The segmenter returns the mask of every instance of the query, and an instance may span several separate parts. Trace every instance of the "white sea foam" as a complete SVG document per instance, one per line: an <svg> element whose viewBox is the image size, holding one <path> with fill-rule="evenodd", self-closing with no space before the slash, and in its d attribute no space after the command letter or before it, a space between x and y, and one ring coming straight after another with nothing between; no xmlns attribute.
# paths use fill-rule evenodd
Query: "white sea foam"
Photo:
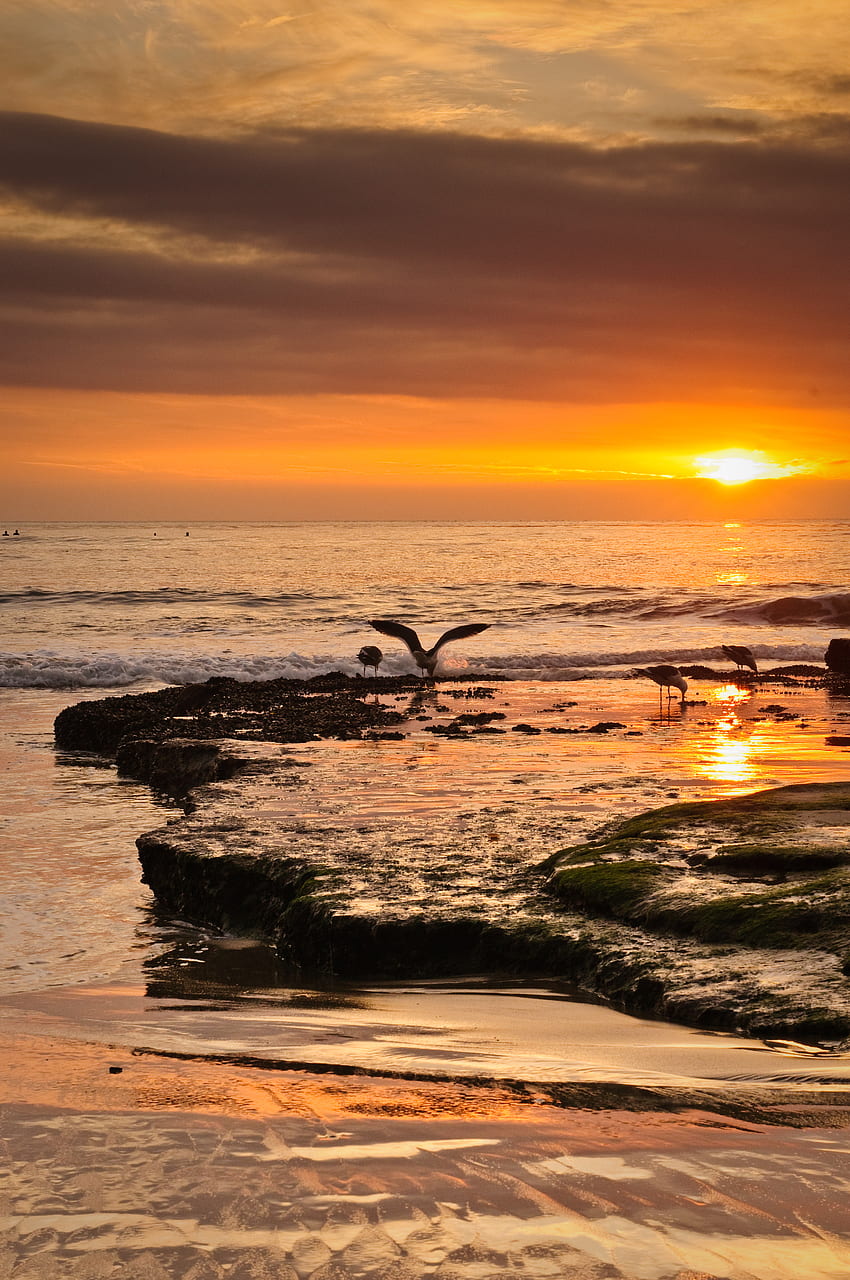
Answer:
<svg viewBox="0 0 850 1280"><path fill-rule="evenodd" d="M185 653L154 649L132 652L108 651L90 654L46 650L20 654L0 653L0 687L25 689L124 688L144 685L198 683L213 677L230 677L238 680L305 679L334 670L352 676L362 672L362 667L352 655L290 653L286 655ZM729 666L718 646L691 649L665 648L583 652L529 652L477 657L446 655L439 669L443 674L481 678L497 675L511 679L584 680L621 675L634 666L661 662L722 667ZM763 665L792 662L823 664L824 645L820 644L754 644L753 651ZM383 675L409 674L417 671L409 655L402 651L387 653L379 671Z"/></svg>

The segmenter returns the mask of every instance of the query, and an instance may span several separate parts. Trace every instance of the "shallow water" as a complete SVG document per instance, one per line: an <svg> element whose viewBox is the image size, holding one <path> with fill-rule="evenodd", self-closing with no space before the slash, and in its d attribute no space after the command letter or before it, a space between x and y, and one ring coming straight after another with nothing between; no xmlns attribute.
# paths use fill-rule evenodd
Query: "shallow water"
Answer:
<svg viewBox="0 0 850 1280"><path fill-rule="evenodd" d="M0 1220L10 1259L39 1280L107 1274L229 1277L430 1277L482 1280L507 1275L650 1280L720 1277L732 1280L844 1280L850 1262L846 1131L777 1129L692 1110L677 1114L570 1110L519 1101L506 1090L257 1071L203 1062L170 1062L110 1052L111 1075L94 1054L66 1044L31 1069L29 1092L38 1101L21 1108L12 1089L4 1120L4 1200ZM56 1071L62 1075L61 1105L57 1109Z"/></svg>

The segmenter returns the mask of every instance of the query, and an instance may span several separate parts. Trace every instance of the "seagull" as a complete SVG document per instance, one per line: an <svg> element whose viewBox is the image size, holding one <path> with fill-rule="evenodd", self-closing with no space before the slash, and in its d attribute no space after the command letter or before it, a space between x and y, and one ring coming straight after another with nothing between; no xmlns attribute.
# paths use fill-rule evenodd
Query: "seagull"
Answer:
<svg viewBox="0 0 850 1280"><path fill-rule="evenodd" d="M747 646L729 645L720 645L721 649L724 655L736 664L737 669L741 669L746 666L758 676L758 669L756 660L751 650Z"/></svg>
<svg viewBox="0 0 850 1280"><path fill-rule="evenodd" d="M359 661L363 666L363 675L365 676L367 667L374 667L376 677L378 673L378 668L383 659L383 652L376 646L368 645L361 648L357 656Z"/></svg>
<svg viewBox="0 0 850 1280"><path fill-rule="evenodd" d="M658 665L634 670L635 675L644 676L654 681L659 687L659 701L661 701L663 688L668 688L668 702L673 696L671 689L675 688L680 691L683 707L688 686L687 682L677 667L670 665Z"/></svg>
<svg viewBox="0 0 850 1280"><path fill-rule="evenodd" d="M395 621L383 620L371 620L369 625L383 634L401 639L407 646L421 672L431 678L437 666L439 650L448 642L476 635L488 628L489 624L466 624L451 629L444 633L430 649L425 650L416 632L410 628Z"/></svg>

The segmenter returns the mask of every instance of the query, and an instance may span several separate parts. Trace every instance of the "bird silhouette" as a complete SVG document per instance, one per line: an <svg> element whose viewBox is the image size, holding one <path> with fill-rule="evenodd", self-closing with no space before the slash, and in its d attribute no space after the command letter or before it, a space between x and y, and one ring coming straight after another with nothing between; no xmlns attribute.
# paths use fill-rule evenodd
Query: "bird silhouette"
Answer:
<svg viewBox="0 0 850 1280"><path fill-rule="evenodd" d="M368 667L374 667L376 677L378 673L378 668L383 659L383 654L380 648L372 645L362 646L357 655L359 661L363 666L363 672L364 678Z"/></svg>
<svg viewBox="0 0 850 1280"><path fill-rule="evenodd" d="M756 660L751 650L747 646L729 645L720 645L721 649L724 655L736 664L736 666L739 670L746 667L758 675L758 668Z"/></svg>
<svg viewBox="0 0 850 1280"><path fill-rule="evenodd" d="M685 696L688 686L687 682L677 667L664 664L634 670L635 675L644 676L655 682L659 687L659 702L661 701L662 693L665 687L668 691L668 701L673 695L671 691L674 688L680 690L682 706L685 701Z"/></svg>
<svg viewBox="0 0 850 1280"><path fill-rule="evenodd" d="M370 625L380 633L401 639L406 645L420 670L429 677L433 675L438 663L439 652L444 645L451 641L476 635L488 628L489 624L465 624L446 631L429 650L424 648L416 632L407 626L391 620L370 620Z"/></svg>

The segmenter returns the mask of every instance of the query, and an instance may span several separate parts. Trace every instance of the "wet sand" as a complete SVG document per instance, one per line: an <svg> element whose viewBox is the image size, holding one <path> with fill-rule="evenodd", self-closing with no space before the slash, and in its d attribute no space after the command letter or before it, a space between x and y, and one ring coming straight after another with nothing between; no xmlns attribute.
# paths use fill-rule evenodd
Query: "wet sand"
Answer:
<svg viewBox="0 0 850 1280"><path fill-rule="evenodd" d="M3 1045L0 1218L0 1274L11 1277L128 1277L140 1280L342 1280L346 1277L412 1278L580 1277L584 1280L800 1280L843 1280L850 1269L849 1130L819 1126L797 1129L734 1121L699 1110L644 1114L622 1109L566 1111L495 1088L253 1070L206 1062L168 1062L76 1043L19 1038Z"/></svg>

